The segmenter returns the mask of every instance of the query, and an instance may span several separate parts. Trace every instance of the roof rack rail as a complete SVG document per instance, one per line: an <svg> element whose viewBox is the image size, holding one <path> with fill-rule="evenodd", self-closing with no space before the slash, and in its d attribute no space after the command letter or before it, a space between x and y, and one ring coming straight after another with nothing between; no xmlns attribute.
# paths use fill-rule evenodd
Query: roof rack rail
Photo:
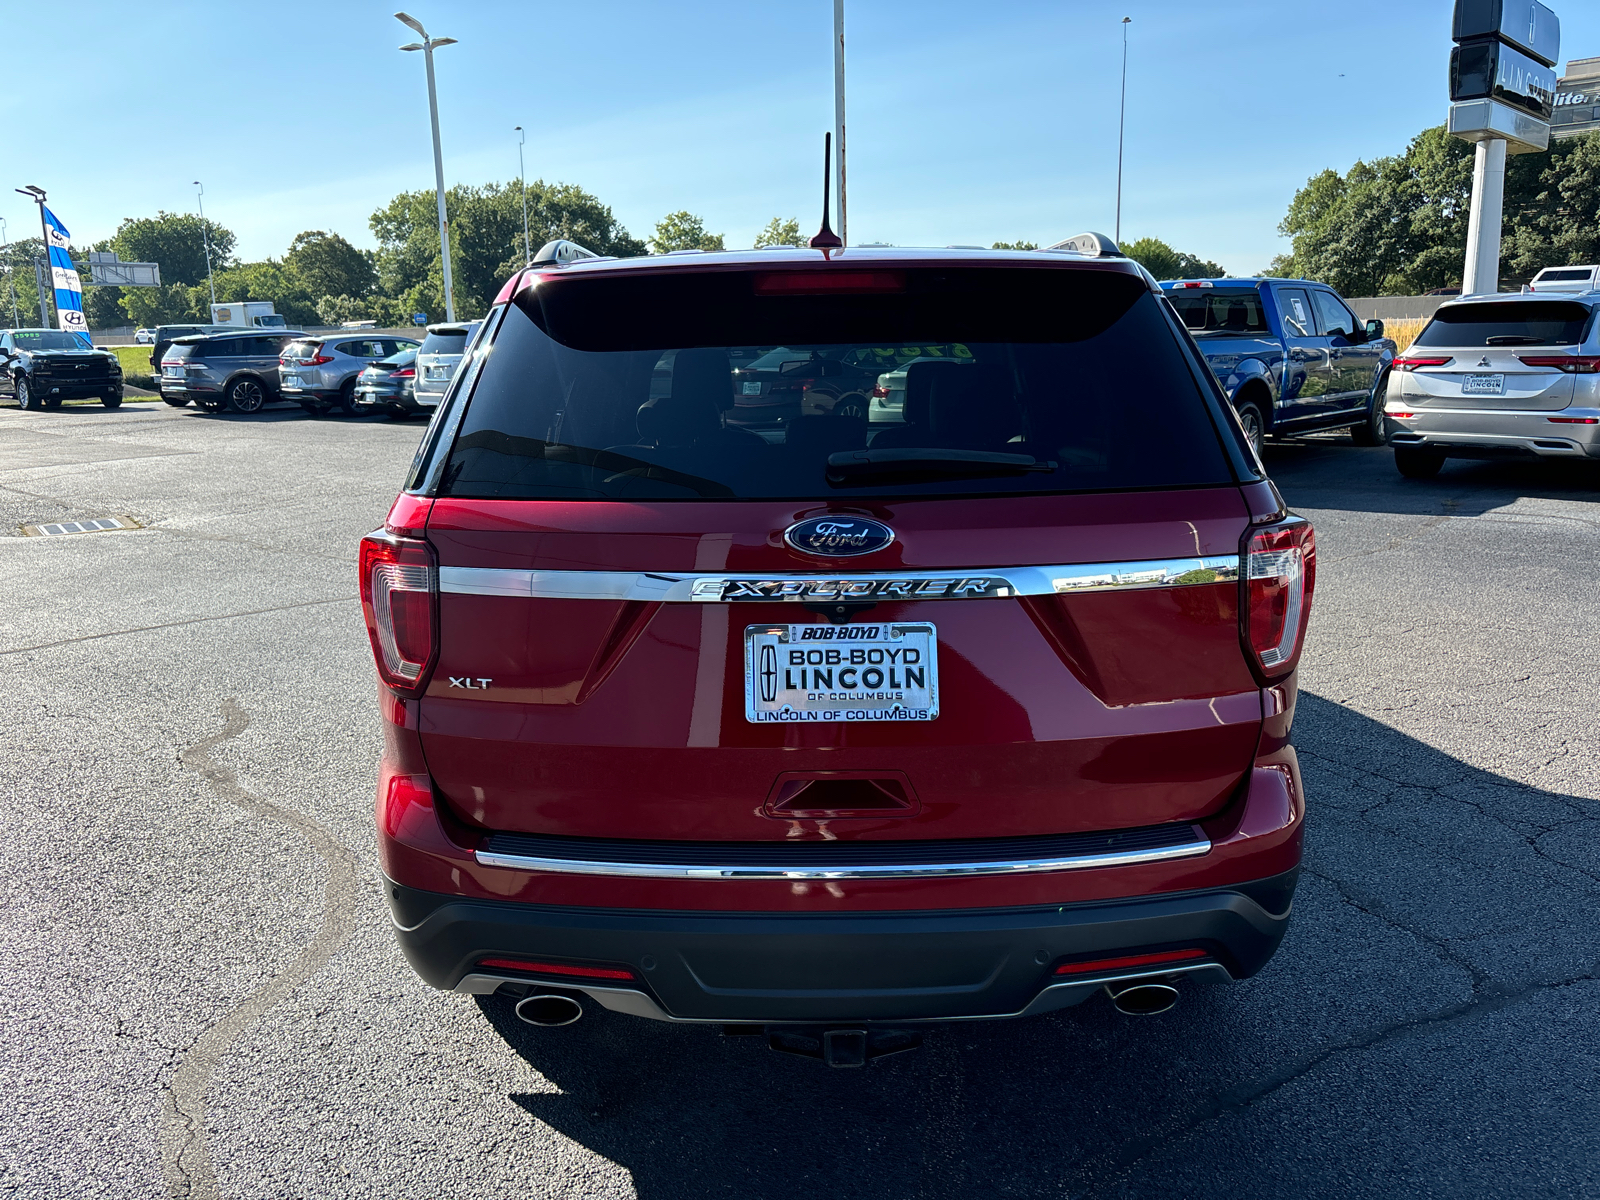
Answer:
<svg viewBox="0 0 1600 1200"><path fill-rule="evenodd" d="M601 256L574 242L566 239L553 239L543 245L530 261L530 266L563 266L580 260L591 259L597 260L608 256Z"/></svg>
<svg viewBox="0 0 1600 1200"><path fill-rule="evenodd" d="M1098 257L1122 257L1123 253L1111 238L1103 234L1092 232L1085 232L1045 248L1051 251L1063 251Z"/></svg>

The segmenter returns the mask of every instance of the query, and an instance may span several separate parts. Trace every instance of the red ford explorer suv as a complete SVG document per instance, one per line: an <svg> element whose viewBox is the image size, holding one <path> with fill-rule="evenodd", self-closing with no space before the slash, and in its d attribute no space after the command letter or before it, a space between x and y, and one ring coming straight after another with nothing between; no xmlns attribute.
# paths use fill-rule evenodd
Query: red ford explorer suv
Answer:
<svg viewBox="0 0 1600 1200"><path fill-rule="evenodd" d="M507 997L532 1024L565 1025L591 1005L663 1021L717 1023L844 1066L910 1046L925 1023L1040 1015L1107 991L1124 1012L1162 1011L1183 983L1239 980L1260 971L1283 937L1301 853L1303 797L1290 731L1316 564L1311 526L1286 512L1192 342L1153 280L1105 239L1086 234L1075 251L802 250L605 260L558 242L505 286L419 450L406 489L361 549L360 580L387 734L376 803L381 859L400 944L419 975L437 988ZM739 364L780 351L905 371L898 411L775 417L771 428L731 423ZM908 361L930 343L950 348L949 361Z"/></svg>

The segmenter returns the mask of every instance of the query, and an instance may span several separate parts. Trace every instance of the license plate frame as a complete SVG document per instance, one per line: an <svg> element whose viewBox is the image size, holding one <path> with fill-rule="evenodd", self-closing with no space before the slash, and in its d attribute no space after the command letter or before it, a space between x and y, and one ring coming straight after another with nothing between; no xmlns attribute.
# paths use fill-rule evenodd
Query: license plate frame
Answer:
<svg viewBox="0 0 1600 1200"><path fill-rule="evenodd" d="M763 725L838 722L927 722L939 717L937 627L926 621L889 621L837 624L816 623L792 624L774 622L745 626L745 720Z"/></svg>
<svg viewBox="0 0 1600 1200"><path fill-rule="evenodd" d="M1505 391L1505 375L1501 373L1478 373L1465 375L1462 380L1462 395L1467 396L1503 396Z"/></svg>

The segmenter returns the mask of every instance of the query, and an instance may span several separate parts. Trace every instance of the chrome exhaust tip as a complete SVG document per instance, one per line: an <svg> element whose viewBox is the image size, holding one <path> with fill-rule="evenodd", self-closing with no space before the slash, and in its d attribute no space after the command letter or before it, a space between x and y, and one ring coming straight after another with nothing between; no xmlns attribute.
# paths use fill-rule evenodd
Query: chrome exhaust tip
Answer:
<svg viewBox="0 0 1600 1200"><path fill-rule="evenodd" d="M573 1024L583 1016L583 1006L574 998L564 995L552 993L535 993L524 998L515 1005L515 1014L521 1020L532 1025L543 1027L557 1027Z"/></svg>
<svg viewBox="0 0 1600 1200"><path fill-rule="evenodd" d="M1155 981L1137 981L1123 984L1107 984L1104 989L1118 1011L1126 1015L1155 1015L1168 1011L1178 1002L1179 991L1169 984Z"/></svg>

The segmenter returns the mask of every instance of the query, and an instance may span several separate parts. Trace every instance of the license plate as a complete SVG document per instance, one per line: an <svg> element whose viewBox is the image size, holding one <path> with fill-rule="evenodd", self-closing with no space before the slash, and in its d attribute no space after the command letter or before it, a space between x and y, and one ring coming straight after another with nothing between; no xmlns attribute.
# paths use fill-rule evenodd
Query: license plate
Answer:
<svg viewBox="0 0 1600 1200"><path fill-rule="evenodd" d="M925 623L747 625L745 633L745 693L747 721L764 724L825 722L928 721L939 716L936 627Z"/></svg>
<svg viewBox="0 0 1600 1200"><path fill-rule="evenodd" d="M428 366L425 371L425 378L433 380L439 380L447 378L449 369L447 366Z"/></svg>
<svg viewBox="0 0 1600 1200"><path fill-rule="evenodd" d="M762 393L762 384L759 381L755 382L744 382L742 385L742 395L747 396L760 396Z"/></svg>
<svg viewBox="0 0 1600 1200"><path fill-rule="evenodd" d="M1505 376L1501 374L1468 374L1462 380L1462 395L1485 395L1496 396L1503 395Z"/></svg>
<svg viewBox="0 0 1600 1200"><path fill-rule="evenodd" d="M177 366L169 366L163 368L163 372L166 377L173 378L180 378L184 376L184 368Z"/></svg>

